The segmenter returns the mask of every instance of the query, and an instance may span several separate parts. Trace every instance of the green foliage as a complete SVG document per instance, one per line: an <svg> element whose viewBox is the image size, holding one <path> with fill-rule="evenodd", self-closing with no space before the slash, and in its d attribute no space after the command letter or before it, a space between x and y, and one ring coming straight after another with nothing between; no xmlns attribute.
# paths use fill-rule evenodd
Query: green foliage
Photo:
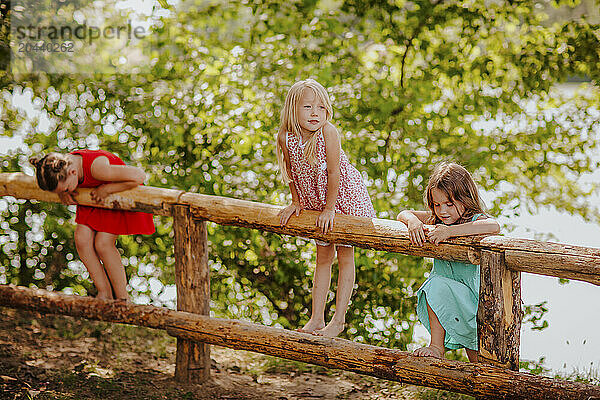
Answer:
<svg viewBox="0 0 600 400"><path fill-rule="evenodd" d="M540 357L538 361L529 361L527 360L519 362L520 370L528 372L537 375L547 374L551 370L544 366L546 357Z"/></svg>
<svg viewBox="0 0 600 400"><path fill-rule="evenodd" d="M545 357L541 357L536 361L528 361L530 360L520 361L520 370L538 375L550 375L555 378L578 382L583 382L595 385L600 385L600 375L597 366L594 366L593 360L588 367L578 368L573 368L571 372L566 372L566 370L561 371L558 373L553 373L550 369L545 366Z"/></svg>
<svg viewBox="0 0 600 400"><path fill-rule="evenodd" d="M529 323L529 322L533 325L530 329L541 331L549 326L548 321L543 319L548 310L546 305L548 301L544 301L534 305L525 305L523 312L523 323Z"/></svg>
<svg viewBox="0 0 600 400"><path fill-rule="evenodd" d="M596 169L598 161L590 156L598 150L598 91L591 91L571 101L556 95L551 88L574 75L587 77L597 86L600 45L596 27L585 20L548 23L534 1L505 2L379 1L264 1L249 2L189 1L177 8L161 1L150 18L155 31L141 44L153 48L150 73L109 75L97 74L42 74L17 77L7 73L0 76L0 110L3 135L23 137L27 152L13 152L2 160L2 171L32 171L26 164L29 153L97 146L119 154L126 162L144 168L150 176L149 185L284 205L290 197L278 178L274 138L285 93L294 80L314 77L330 90L344 151L364 175L379 218L393 218L402 208L422 208L422 194L432 165L443 159L456 160L473 172L479 185L492 196L491 214L509 216L548 205L598 222L598 210L583 200L597 188L577 184L577 178ZM314 257L314 246L303 239L209 224L212 303L213 314L294 328L307 322ZM77 263L67 263L69 253L76 259L67 207L6 200L2 212L3 277L10 282L90 293L93 289ZM366 250L356 250L357 286L348 315L346 338L405 349L412 338L416 291L430 265L422 259ZM119 241L134 296L159 304L165 299L150 288L174 284L171 219L156 217L157 233L149 237L121 237ZM39 113L37 119L26 116L11 100L16 96L29 96ZM26 213L38 225L27 223Z"/></svg>

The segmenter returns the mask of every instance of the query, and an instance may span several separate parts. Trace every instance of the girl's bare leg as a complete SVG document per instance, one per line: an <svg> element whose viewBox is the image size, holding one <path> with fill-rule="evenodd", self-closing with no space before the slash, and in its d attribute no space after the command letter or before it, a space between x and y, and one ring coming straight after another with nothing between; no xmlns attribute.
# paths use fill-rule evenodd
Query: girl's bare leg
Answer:
<svg viewBox="0 0 600 400"><path fill-rule="evenodd" d="M313 279L312 298L312 314L308 323L302 328L298 330L302 332L312 333L325 327L324 318L324 312L327 294L329 289L331 277L331 267L335 253L335 245L331 244L327 246L317 245L316 267Z"/></svg>
<svg viewBox="0 0 600 400"><path fill-rule="evenodd" d="M427 308L431 332L431 341L429 346L425 347L415 350L413 354L417 356L431 356L437 358L444 358L445 347L444 349L445 330L442 326L436 314L430 307L427 302Z"/></svg>
<svg viewBox="0 0 600 400"><path fill-rule="evenodd" d="M112 299L113 297L111 286L108 278L102 265L94 246L96 231L85 225L77 224L75 230L75 242L79 257L84 264L89 273L92 280L98 292L97 298L104 299Z"/></svg>
<svg viewBox="0 0 600 400"><path fill-rule="evenodd" d="M126 289L127 280L124 268L122 264L120 254L116 248L116 240L118 235L104 232L97 232L95 239L95 249L103 264L113 289L116 299L123 300L130 300Z"/></svg>
<svg viewBox="0 0 600 400"><path fill-rule="evenodd" d="M465 348L469 361L474 363L478 362L478 353L477 351L466 348Z"/></svg>
<svg viewBox="0 0 600 400"><path fill-rule="evenodd" d="M337 246L338 268L339 266L338 283L336 294L336 308L332 319L325 328L315 331L315 334L330 337L336 337L345 329L345 317L352 294L355 278L354 247L349 247Z"/></svg>

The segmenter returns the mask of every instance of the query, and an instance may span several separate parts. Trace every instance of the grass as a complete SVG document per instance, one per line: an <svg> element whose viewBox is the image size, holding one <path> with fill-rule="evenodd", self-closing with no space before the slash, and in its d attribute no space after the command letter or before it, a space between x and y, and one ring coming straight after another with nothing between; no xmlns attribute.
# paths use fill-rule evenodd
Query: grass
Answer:
<svg viewBox="0 0 600 400"><path fill-rule="evenodd" d="M135 374L123 372L108 378L104 378L95 374L92 367L86 372L87 367L80 371L62 369L51 378L52 384L34 398L38 400L81 399L135 399L153 400L166 399L195 399L194 393L183 388L174 387L153 391L156 387L152 381L153 377L145 377Z"/></svg>
<svg viewBox="0 0 600 400"><path fill-rule="evenodd" d="M555 378L565 379L570 381L581 382L587 383L600 386L600 369L594 367L592 362L589 368L582 370L578 368L574 368L570 373L562 373L555 375Z"/></svg>
<svg viewBox="0 0 600 400"><path fill-rule="evenodd" d="M429 389L422 392L420 396L422 400L474 400L475 398L467 395L441 390L433 390Z"/></svg>
<svg viewBox="0 0 600 400"><path fill-rule="evenodd" d="M589 367L583 369L575 368L569 373L565 372L553 373L550 369L545 366L545 357L540 357L539 361L529 361L525 360L520 362L520 370L537 375L545 375L553 378L586 383L594 385L600 385L600 369L591 362Z"/></svg>
<svg viewBox="0 0 600 400"><path fill-rule="evenodd" d="M315 365L293 360L289 360L270 356L265 357L261 357L263 360L260 366L260 373L293 373L297 374L308 373L319 374L324 375L331 374L334 370L326 368L321 366Z"/></svg>

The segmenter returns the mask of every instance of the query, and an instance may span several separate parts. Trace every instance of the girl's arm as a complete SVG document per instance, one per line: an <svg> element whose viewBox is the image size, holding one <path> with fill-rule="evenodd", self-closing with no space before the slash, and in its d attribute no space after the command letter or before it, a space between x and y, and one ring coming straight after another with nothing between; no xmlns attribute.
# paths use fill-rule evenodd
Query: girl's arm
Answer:
<svg viewBox="0 0 600 400"><path fill-rule="evenodd" d="M427 237L424 228L424 223L429 219L431 215L431 211L405 210L398 214L397 219L407 225L409 236L411 243L416 245L421 246L427 241Z"/></svg>
<svg viewBox="0 0 600 400"><path fill-rule="evenodd" d="M100 156L93 161L90 169L92 177L98 180L111 182L99 186L92 190L91 196L94 201L100 202L110 194L119 192L133 188L143 183L146 176L142 169L135 167L123 165L110 165L108 158L104 156Z"/></svg>
<svg viewBox="0 0 600 400"><path fill-rule="evenodd" d="M292 214L299 215L301 210L299 198L296 188L291 176L287 176L290 179L289 184L290 190L292 197L292 204L281 211L280 216L280 224L285 226ZM291 173L291 165L289 160L289 156L286 145L285 140L285 133L281 131L278 134L278 138L279 146L281 147L288 173Z"/></svg>
<svg viewBox="0 0 600 400"><path fill-rule="evenodd" d="M398 214L397 219L398 220L404 223L408 226L410 222L416 222L417 220L423 223L427 222L427 221L431 216L431 211L408 210L404 210Z"/></svg>
<svg viewBox="0 0 600 400"><path fill-rule="evenodd" d="M438 224L428 233L428 237L431 242L435 244L438 244L442 241L451 237L475 235L480 234L491 234L500 232L500 225L494 218L483 216L481 216L475 221L454 225L448 225Z"/></svg>
<svg viewBox="0 0 600 400"><path fill-rule="evenodd" d="M327 194L326 205L317 220L317 226L321 228L324 234L333 227L333 222L335 215L335 206L338 196L340 181L340 158L341 148L340 139L337 130L332 124L328 122L323 126L323 134L325 142L327 169Z"/></svg>

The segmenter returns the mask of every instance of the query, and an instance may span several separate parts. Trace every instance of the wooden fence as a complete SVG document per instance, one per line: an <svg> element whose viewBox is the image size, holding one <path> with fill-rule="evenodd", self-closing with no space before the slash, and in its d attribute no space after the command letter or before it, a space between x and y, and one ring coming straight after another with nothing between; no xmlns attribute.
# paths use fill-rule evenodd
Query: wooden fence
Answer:
<svg viewBox="0 0 600 400"><path fill-rule="evenodd" d="M489 398L556 399L600 399L600 386L546 378L518 372L521 314L520 271L584 281L600 286L600 249L494 236L477 236L451 239L439 245L411 246L404 224L396 221L345 216L337 216L333 232L324 235L313 225L318 213L304 210L299 217L292 217L285 227L280 226L278 214L282 207L230 198L197 194L176 190L147 187L138 188L112 195L101 206L92 201L88 190L82 189L77 197L78 204L149 212L173 217L175 236L177 312L149 306L139 306L6 286L0 287L0 304L8 306L165 329L178 339L175 378L190 382L202 382L210 376L210 344L249 350L414 384L445 389ZM316 239L405 254L481 264L481 285L478 317L480 364L473 364L416 357L404 352L359 344L342 339L317 338L312 335L267 327L238 321L209 318L210 282L208 262L206 221ZM0 178L0 195L58 203L58 195L39 190L33 178L20 173L1 173Z"/></svg>

